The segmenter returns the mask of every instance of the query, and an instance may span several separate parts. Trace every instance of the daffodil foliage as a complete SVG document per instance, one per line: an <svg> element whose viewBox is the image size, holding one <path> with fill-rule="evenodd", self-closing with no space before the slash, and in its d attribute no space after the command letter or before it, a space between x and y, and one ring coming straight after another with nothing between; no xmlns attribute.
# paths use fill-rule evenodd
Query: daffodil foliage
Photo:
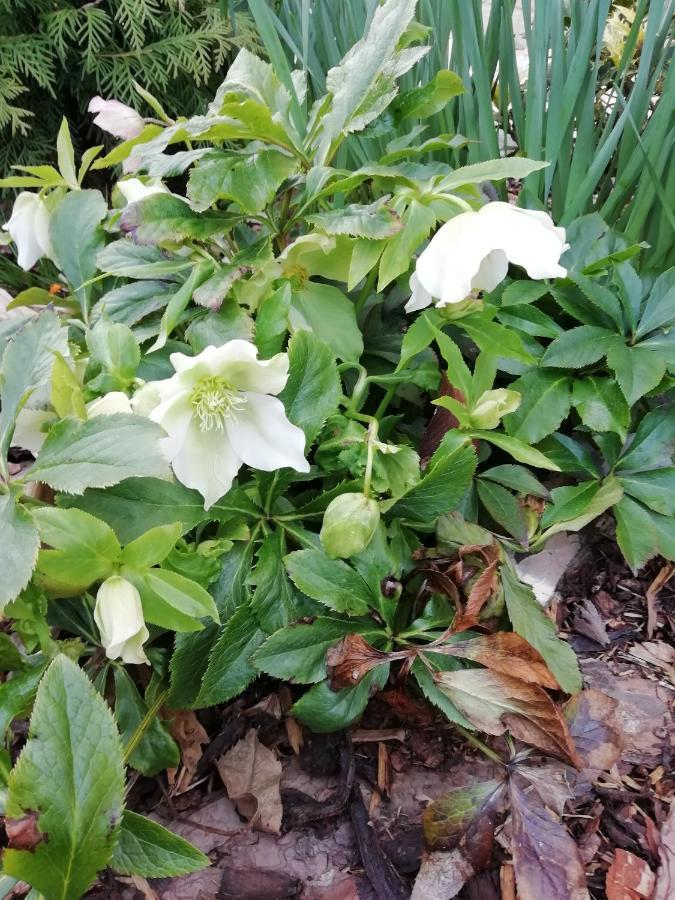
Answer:
<svg viewBox="0 0 675 900"><path fill-rule="evenodd" d="M630 260L638 252L591 215L564 231L544 212L493 200L495 184L524 177L546 163L513 157L451 170L443 151L464 141L458 134L419 144L420 120L453 99L442 78L397 99L411 119L409 134L354 172L340 166L350 134L384 134L399 76L426 52L414 24L415 0L386 0L375 12L369 32L326 77L327 95L307 110L303 72L283 83L270 64L242 50L209 107L194 118L171 120L147 90L148 121L110 98L91 101L98 126L125 139L102 158L97 147L77 165L65 122L59 137L59 168L37 167L3 182L21 190L5 228L24 270L37 265L34 286L10 299L1 321L0 530L3 558L0 601L17 639L0 642L4 668L20 673L0 687L0 710L6 730L14 717L49 709L50 697L77 690L109 743L111 758L150 775L177 764L177 748L159 717L160 710L204 707L231 700L263 673L294 684L293 716L316 731L341 729L358 718L401 661L409 689L464 728L503 734L502 708L514 710L508 724L517 738L537 744L547 726L555 734L542 749L573 759L567 728L544 688L580 689L575 656L516 572L516 557L613 509L621 548L635 568L657 553L674 556L672 418L666 399L674 357L675 283L672 272L641 282ZM90 873L127 855L136 830L147 834L153 858L134 862L137 874L176 874L202 864L200 856L126 814L118 831L100 835ZM10 873L55 896L80 896L56 863L50 889L28 849L12 850ZM64 722L39 723L28 746L35 761L64 752L83 764ZM25 788L27 764L9 775L8 796L13 818L44 808L43 782ZM48 847L80 853L77 834L61 830L51 824ZM120 779L111 783L94 818L121 809ZM479 678L495 709L475 698L466 659L484 667ZM536 733L521 722L530 700L550 718ZM99 695L66 659L80 660ZM104 194L100 175L116 178Z"/></svg>

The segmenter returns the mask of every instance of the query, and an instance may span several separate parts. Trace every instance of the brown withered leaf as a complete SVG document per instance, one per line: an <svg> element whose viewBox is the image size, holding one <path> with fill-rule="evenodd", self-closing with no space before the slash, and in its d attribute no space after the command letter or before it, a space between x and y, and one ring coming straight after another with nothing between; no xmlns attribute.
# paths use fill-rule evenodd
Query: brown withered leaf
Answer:
<svg viewBox="0 0 675 900"><path fill-rule="evenodd" d="M450 852L436 851L429 852L425 851L422 856L421 867L414 884L410 900L449 900L457 896L466 882L475 875L475 871L469 861L459 849Z"/></svg>
<svg viewBox="0 0 675 900"><path fill-rule="evenodd" d="M671 900L675 895L675 804L671 804L669 814L661 828L659 852L660 866L657 872L656 883L653 900Z"/></svg>
<svg viewBox="0 0 675 900"><path fill-rule="evenodd" d="M429 725L433 722L434 716L429 707L416 701L402 688L396 687L378 693L378 700L387 704L404 722L422 725Z"/></svg>
<svg viewBox="0 0 675 900"><path fill-rule="evenodd" d="M585 636L601 646L606 647L611 642L606 630L605 624L596 607L591 600L587 599L581 603L579 608L573 619L573 625L576 632Z"/></svg>
<svg viewBox="0 0 675 900"><path fill-rule="evenodd" d="M281 828L282 814L282 805L280 793L281 764L274 752L266 747L259 741L257 731L251 728L242 739L216 762L217 769L227 791L229 798L234 801L240 814L249 820L252 827L258 830L278 834Z"/></svg>
<svg viewBox="0 0 675 900"><path fill-rule="evenodd" d="M617 716L618 703L615 699L596 689L589 689L580 692L570 699L563 709L573 741L585 768L609 770L619 757L622 746L622 732Z"/></svg>
<svg viewBox="0 0 675 900"><path fill-rule="evenodd" d="M647 603L648 612L647 635L651 639L656 628L658 617L658 594L665 585L675 573L675 563L669 561L662 568L649 586L645 595Z"/></svg>
<svg viewBox="0 0 675 900"><path fill-rule="evenodd" d="M330 687L335 691L358 684L367 673L388 658L388 654L374 649L360 634L349 634L337 644L329 649L326 658Z"/></svg>
<svg viewBox="0 0 675 900"><path fill-rule="evenodd" d="M514 632L500 632L490 635L482 635L474 639L448 644L441 649L443 653L477 662L495 671L504 673L520 680L537 684L552 689L559 689L559 684L548 668L542 656L523 638Z"/></svg>
<svg viewBox="0 0 675 900"><path fill-rule="evenodd" d="M10 849L29 851L34 850L36 846L46 839L46 835L38 829L38 823L39 814L35 812L28 812L26 815L18 819L5 818L4 823L9 845Z"/></svg>
<svg viewBox="0 0 675 900"><path fill-rule="evenodd" d="M484 606L496 591L499 583L498 581L497 570L498 559L495 559L489 563L474 583L470 591L464 613L465 617L477 617Z"/></svg>
<svg viewBox="0 0 675 900"><path fill-rule="evenodd" d="M543 689L537 685L528 683L501 673L484 669L436 673L435 678L438 687L478 729L493 735L502 735L508 728L514 737L539 748L548 754L577 767L579 762L567 725L559 710Z"/></svg>
<svg viewBox="0 0 675 900"><path fill-rule="evenodd" d="M606 874L606 891L608 900L649 900L653 894L655 883L655 876L646 861L635 855L623 849L616 849L614 858Z"/></svg>
<svg viewBox="0 0 675 900"><path fill-rule="evenodd" d="M510 780L509 792L511 804L513 861L519 900L588 900L584 867L577 845L558 818L542 803L536 791L527 792L516 783L517 775Z"/></svg>
<svg viewBox="0 0 675 900"><path fill-rule="evenodd" d="M422 821L424 841L428 849L449 851L459 847L476 872L488 866L492 852L495 826L504 809L506 786L504 780L493 779L470 786L455 788L430 803L423 814Z"/></svg>
<svg viewBox="0 0 675 900"><path fill-rule="evenodd" d="M209 742L209 736L193 710L177 710L172 713L173 719L169 728L171 735L175 738L179 745L181 753L181 761L184 768L180 778L175 787L174 793L184 791L190 784L195 773L199 762L202 756L202 745Z"/></svg>

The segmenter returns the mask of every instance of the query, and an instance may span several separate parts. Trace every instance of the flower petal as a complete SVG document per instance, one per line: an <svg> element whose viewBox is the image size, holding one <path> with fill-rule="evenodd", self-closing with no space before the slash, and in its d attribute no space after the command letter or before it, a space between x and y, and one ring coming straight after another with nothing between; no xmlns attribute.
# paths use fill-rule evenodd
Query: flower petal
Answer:
<svg viewBox="0 0 675 900"><path fill-rule="evenodd" d="M94 619L99 630L102 644L106 649L107 658L114 659L121 656L125 662L149 662L142 649L142 644L149 636L144 620L140 595L135 586L121 576L112 576L103 582L97 593Z"/></svg>
<svg viewBox="0 0 675 900"><path fill-rule="evenodd" d="M416 273L422 287L433 297L439 298L443 305L460 302L472 291L472 281L479 271L483 261L493 248L490 242L492 237L490 229L482 227L475 212L462 213L450 220L442 226L422 253L417 262Z"/></svg>
<svg viewBox="0 0 675 900"><path fill-rule="evenodd" d="M136 202L154 194L161 193L170 193L169 189L159 180L155 179L149 181L145 184L140 178L129 178L117 182L117 186L119 190L128 204Z"/></svg>
<svg viewBox="0 0 675 900"><path fill-rule="evenodd" d="M226 432L215 428L207 431L201 431L196 420L191 419L182 445L171 461L172 467L177 479L185 485L198 491L204 498L204 508L207 510L229 490L242 462L240 458L233 449Z"/></svg>
<svg viewBox="0 0 675 900"><path fill-rule="evenodd" d="M11 217L4 227L9 233L17 247L17 264L26 271L30 270L41 257L51 252L51 244L49 236L49 226L50 216L47 206L37 193L23 192L15 199Z"/></svg>
<svg viewBox="0 0 675 900"><path fill-rule="evenodd" d="M117 137L127 140L138 136L145 126L145 121L136 110L114 99L106 100L99 96L95 96L90 102L88 108L89 112L97 113L93 122L98 125L101 129Z"/></svg>
<svg viewBox="0 0 675 900"><path fill-rule="evenodd" d="M493 249L503 250L510 262L525 269L530 277L536 279L562 277L566 276L566 269L559 265L559 259L565 247L565 229L555 227L547 214L539 211L521 209L507 203L495 202L487 204L479 211L478 216L486 232L486 237Z"/></svg>
<svg viewBox="0 0 675 900"><path fill-rule="evenodd" d="M217 347L208 345L198 356L192 358L179 353L171 354L171 362L178 373L192 384L206 375L221 376L237 390L271 394L278 394L285 386L288 376L288 356L282 353L267 360L257 360L258 351L254 344L246 340L236 339Z"/></svg>
<svg viewBox="0 0 675 900"><path fill-rule="evenodd" d="M409 280L409 285L411 292L411 296L405 305L405 312L413 312L427 307L433 303L433 296L422 286L416 273L414 271Z"/></svg>
<svg viewBox="0 0 675 900"><path fill-rule="evenodd" d="M264 471L272 471L280 468L289 467L301 472L308 472L310 467L304 456L305 440L304 432L288 420L283 403L276 398L264 394L244 393L247 403L226 424L226 429L235 452L247 464L256 469Z"/></svg>
<svg viewBox="0 0 675 900"><path fill-rule="evenodd" d="M41 449L47 434L43 429L44 423L56 421L56 417L54 413L46 410L32 409L24 406L18 414L12 439L12 445L28 451L36 455Z"/></svg>
<svg viewBox="0 0 675 900"><path fill-rule="evenodd" d="M133 411L131 403L127 395L120 391L112 391L88 403L86 407L88 419L101 415L109 415L118 413L131 414Z"/></svg>
<svg viewBox="0 0 675 900"><path fill-rule="evenodd" d="M492 250L482 261L478 271L472 280L472 289L482 291L491 291L495 289L505 277L508 271L508 260L506 254L501 250Z"/></svg>

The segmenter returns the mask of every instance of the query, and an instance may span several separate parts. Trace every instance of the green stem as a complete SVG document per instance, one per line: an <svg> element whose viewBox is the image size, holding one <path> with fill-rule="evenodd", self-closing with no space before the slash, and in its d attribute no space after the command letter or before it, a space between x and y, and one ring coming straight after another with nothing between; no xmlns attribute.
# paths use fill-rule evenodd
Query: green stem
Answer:
<svg viewBox="0 0 675 900"><path fill-rule="evenodd" d="M378 429L378 422L374 419L370 424L368 429L367 448L367 458L364 479L363 492L366 498L370 497L370 492L374 454L375 450L374 445L377 439Z"/></svg>
<svg viewBox="0 0 675 900"><path fill-rule="evenodd" d="M366 279L365 283L355 303L355 311L357 316L359 316L365 305L374 285L377 275L377 266L371 270L371 271Z"/></svg>
<svg viewBox="0 0 675 900"><path fill-rule="evenodd" d="M453 723L454 726L464 737L468 741L490 759L499 765L504 766L504 762L500 756L465 728L457 723Z"/></svg>
<svg viewBox="0 0 675 900"><path fill-rule="evenodd" d="M138 725L127 744L124 751L123 762L127 764L140 743L145 733L151 725L169 695L169 688L159 694Z"/></svg>
<svg viewBox="0 0 675 900"><path fill-rule="evenodd" d="M380 420L386 411L397 390L398 385L390 385L386 391L374 415L374 419Z"/></svg>

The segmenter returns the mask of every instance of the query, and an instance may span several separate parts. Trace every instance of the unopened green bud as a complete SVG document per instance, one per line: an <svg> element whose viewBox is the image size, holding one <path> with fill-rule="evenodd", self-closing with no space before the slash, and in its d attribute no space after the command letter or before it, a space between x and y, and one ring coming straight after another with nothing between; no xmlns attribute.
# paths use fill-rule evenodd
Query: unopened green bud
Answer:
<svg viewBox="0 0 675 900"><path fill-rule="evenodd" d="M473 427L484 429L493 429L498 426L502 417L514 411L519 407L521 400L521 395L516 391L501 388L485 391L478 399L470 411L470 420Z"/></svg>
<svg viewBox="0 0 675 900"><path fill-rule="evenodd" d="M436 308L445 321L454 321L462 318L466 316L483 310L484 306L482 299L470 295L460 302L442 305L438 305Z"/></svg>
<svg viewBox="0 0 675 900"><path fill-rule="evenodd" d="M377 501L370 499L359 493L345 493L332 500L325 512L320 537L326 553L333 558L339 557L346 558L359 553L365 549L371 541L380 519L380 513Z"/></svg>

